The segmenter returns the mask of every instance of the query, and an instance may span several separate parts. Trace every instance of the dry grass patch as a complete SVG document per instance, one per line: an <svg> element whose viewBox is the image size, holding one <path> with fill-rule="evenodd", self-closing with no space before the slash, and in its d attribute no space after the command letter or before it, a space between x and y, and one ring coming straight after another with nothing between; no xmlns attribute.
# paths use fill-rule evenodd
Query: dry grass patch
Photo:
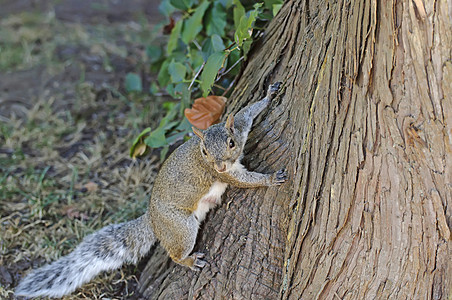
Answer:
<svg viewBox="0 0 452 300"><path fill-rule="evenodd" d="M154 178L160 164L156 154L135 162L128 157L129 148L134 138L141 129L156 125L163 112L159 110L163 101L145 94L128 95L123 93L122 82L126 72L143 64L146 59L141 46L149 28L135 24L132 29L127 22L110 25L66 23L56 19L52 11L38 13L22 13L9 16L0 20L0 87L3 91L0 100L0 299L14 299L13 291L22 276L29 270L55 260L71 251L86 235L109 224L131 220L144 213ZM119 299L136 297L135 290L140 267L129 265L118 271L103 274L64 299Z"/></svg>

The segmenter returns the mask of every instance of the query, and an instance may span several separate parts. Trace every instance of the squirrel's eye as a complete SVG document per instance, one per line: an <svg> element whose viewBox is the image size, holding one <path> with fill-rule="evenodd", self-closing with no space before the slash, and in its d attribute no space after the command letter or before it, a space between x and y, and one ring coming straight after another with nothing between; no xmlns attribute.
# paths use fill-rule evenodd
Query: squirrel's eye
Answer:
<svg viewBox="0 0 452 300"><path fill-rule="evenodd" d="M202 151L203 155L207 156L207 152L205 148L202 148Z"/></svg>
<svg viewBox="0 0 452 300"><path fill-rule="evenodd" d="M231 138L229 141L229 146L231 149L235 147L235 143L234 142Z"/></svg>

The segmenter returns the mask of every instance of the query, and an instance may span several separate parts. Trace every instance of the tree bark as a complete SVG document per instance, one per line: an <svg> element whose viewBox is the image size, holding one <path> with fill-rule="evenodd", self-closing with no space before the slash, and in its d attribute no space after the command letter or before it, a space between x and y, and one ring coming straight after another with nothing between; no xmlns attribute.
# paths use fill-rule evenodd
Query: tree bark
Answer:
<svg viewBox="0 0 452 300"><path fill-rule="evenodd" d="M256 44L228 106L228 114L264 96L267 85L276 81L284 82L284 91L259 118L249 138L244 161L250 170L270 172L286 166L291 180L280 187L253 189L228 189L222 206L210 214L201 229L195 250L205 252L209 265L197 273L170 263L161 249L156 249L141 277L142 291L146 298L177 299L448 299L452 296L451 240L452 212L452 4L451 0L359 1L306 1L288 0L271 23L263 38Z"/></svg>

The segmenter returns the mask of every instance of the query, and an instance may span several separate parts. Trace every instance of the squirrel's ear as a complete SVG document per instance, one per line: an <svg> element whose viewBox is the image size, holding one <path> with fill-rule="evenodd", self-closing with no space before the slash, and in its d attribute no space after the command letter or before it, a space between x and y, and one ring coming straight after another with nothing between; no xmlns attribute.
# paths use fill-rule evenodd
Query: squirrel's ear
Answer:
<svg viewBox="0 0 452 300"><path fill-rule="evenodd" d="M192 127L193 132L202 140L204 139L204 136L202 132L198 129L194 127Z"/></svg>
<svg viewBox="0 0 452 300"><path fill-rule="evenodd" d="M234 130L234 115L232 114L230 114L227 119L225 124L225 128L226 128L232 131Z"/></svg>

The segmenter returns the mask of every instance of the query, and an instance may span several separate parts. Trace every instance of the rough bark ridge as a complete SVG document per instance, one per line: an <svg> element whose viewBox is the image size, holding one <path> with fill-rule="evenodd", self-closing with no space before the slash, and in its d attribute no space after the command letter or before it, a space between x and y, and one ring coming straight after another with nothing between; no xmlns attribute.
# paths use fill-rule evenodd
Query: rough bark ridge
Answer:
<svg viewBox="0 0 452 300"><path fill-rule="evenodd" d="M245 163L253 170L272 171L287 165L291 181L279 188L245 190L229 189L222 206L205 221L196 250L206 252L210 265L199 273L191 272L153 256L142 276L143 290L146 297L168 299L194 298L207 299L365 299L418 299L451 297L450 230L452 223L452 53L452 1L431 1L414 0L398 1L295 1L287 1L254 51L228 106L229 113L263 96L268 83L279 80L284 82L285 90L258 122L250 137Z"/></svg>

